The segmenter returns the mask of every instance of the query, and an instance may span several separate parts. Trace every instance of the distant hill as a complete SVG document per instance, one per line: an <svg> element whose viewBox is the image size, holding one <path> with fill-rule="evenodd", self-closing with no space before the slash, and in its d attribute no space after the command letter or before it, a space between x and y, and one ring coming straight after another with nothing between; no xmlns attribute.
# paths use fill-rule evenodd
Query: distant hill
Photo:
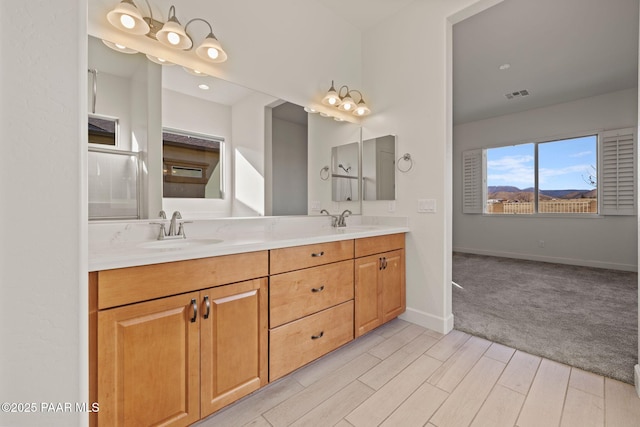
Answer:
<svg viewBox="0 0 640 427"><path fill-rule="evenodd" d="M530 187L523 190L513 186L489 186L487 189L489 199L506 200L533 201L534 188ZM567 199L590 198L597 198L597 190L595 189L588 190L580 189L568 189L566 190L540 190L540 198L548 200L551 199Z"/></svg>

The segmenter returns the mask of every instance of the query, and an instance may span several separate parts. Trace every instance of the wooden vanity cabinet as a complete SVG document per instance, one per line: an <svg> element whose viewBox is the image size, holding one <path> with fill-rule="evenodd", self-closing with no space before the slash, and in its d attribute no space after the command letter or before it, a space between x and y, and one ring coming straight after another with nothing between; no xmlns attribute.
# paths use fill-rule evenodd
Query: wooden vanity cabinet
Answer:
<svg viewBox="0 0 640 427"><path fill-rule="evenodd" d="M200 292L202 316L200 327L200 345L201 417L205 417L212 413L267 384L267 355L268 341L267 326L268 310L267 279L262 278L240 283L216 287Z"/></svg>
<svg viewBox="0 0 640 427"><path fill-rule="evenodd" d="M101 426L141 426L152 425L185 426L200 420L200 348L199 323L193 320L198 297L197 292L124 306L98 312L98 378L98 400L100 407L97 423Z"/></svg>
<svg viewBox="0 0 640 427"><path fill-rule="evenodd" d="M100 410L91 422L100 426L149 425L184 426L189 425L266 384L268 380L267 368L268 328L268 251L97 272L90 275L90 302L97 307L90 307L90 334L98 337L90 347L90 358L98 363L90 363L90 390L100 404ZM159 289L194 290L176 295L144 300L150 295L156 295ZM236 283L217 285L221 277L230 280L243 280ZM242 264L244 268L232 268Z"/></svg>
<svg viewBox="0 0 640 427"><path fill-rule="evenodd" d="M380 236L355 240L355 314L355 337L358 337L385 323L403 313L406 309L404 234Z"/></svg>
<svg viewBox="0 0 640 427"><path fill-rule="evenodd" d="M341 241L271 250L270 303L269 358L269 381L275 380L337 348L353 339L353 240Z"/></svg>

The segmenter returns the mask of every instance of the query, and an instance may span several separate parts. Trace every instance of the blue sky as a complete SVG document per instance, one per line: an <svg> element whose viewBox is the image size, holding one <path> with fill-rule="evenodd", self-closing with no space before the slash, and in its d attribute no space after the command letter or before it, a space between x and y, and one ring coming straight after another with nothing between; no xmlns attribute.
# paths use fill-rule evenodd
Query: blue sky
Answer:
<svg viewBox="0 0 640 427"><path fill-rule="evenodd" d="M539 184L541 190L553 190L576 189L588 190L594 187L585 182L590 174L595 175L597 136L584 137L539 144ZM487 149L487 186L514 186L522 189L534 186L535 151L535 143Z"/></svg>

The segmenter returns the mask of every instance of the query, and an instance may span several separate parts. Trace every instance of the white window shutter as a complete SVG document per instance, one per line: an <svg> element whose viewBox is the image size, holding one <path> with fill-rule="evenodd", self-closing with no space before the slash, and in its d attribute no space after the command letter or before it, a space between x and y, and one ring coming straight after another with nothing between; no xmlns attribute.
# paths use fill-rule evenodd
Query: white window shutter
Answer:
<svg viewBox="0 0 640 427"><path fill-rule="evenodd" d="M636 184L637 176L635 129L629 128L603 132L599 135L601 140L600 151L600 176L598 182L600 188L601 206L601 215L636 215L636 201L637 191Z"/></svg>
<svg viewBox="0 0 640 427"><path fill-rule="evenodd" d="M484 163L484 150L480 149L464 151L463 154L463 209L463 213L484 213Z"/></svg>

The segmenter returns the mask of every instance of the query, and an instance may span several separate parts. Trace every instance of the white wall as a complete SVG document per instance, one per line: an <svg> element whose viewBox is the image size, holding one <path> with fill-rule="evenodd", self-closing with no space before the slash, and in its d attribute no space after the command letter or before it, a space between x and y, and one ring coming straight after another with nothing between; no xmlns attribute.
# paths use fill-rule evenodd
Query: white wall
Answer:
<svg viewBox="0 0 640 427"><path fill-rule="evenodd" d="M406 174L397 173L396 190L396 214L409 217L411 232L406 239L407 295L407 312L402 317L438 331L447 332L453 327L453 316L451 312L451 110L451 61L450 48L452 23L497 2L467 0L443 1L415 1L392 17L366 31L363 37L363 90L375 113L366 120L363 129L363 139L396 133L398 153L410 153L414 161L414 168ZM388 202L363 202L364 214L388 215ZM417 199L435 199L436 213L417 213Z"/></svg>
<svg viewBox="0 0 640 427"><path fill-rule="evenodd" d="M3 59L0 71L0 160L0 222L2 229L0 245L0 402L81 402L87 400L87 215L86 143L87 81L86 2L79 0L61 0L56 2L0 2L0 54ZM28 414L0 413L0 426L27 426L78 425L87 414L73 413L41 413Z"/></svg>
<svg viewBox="0 0 640 427"><path fill-rule="evenodd" d="M307 215L307 208L307 126L273 117L272 122L272 139L271 143L272 151L271 167L272 181L272 196L271 215Z"/></svg>
<svg viewBox="0 0 640 427"><path fill-rule="evenodd" d="M163 198L163 209L169 214L174 211L179 210L184 218L215 217L226 217L231 216L231 194L230 187L232 172L231 153L233 145L231 122L231 107L175 92L167 89L162 89L162 123L163 127L220 137L224 138L222 164L225 193L223 199L199 199Z"/></svg>
<svg viewBox="0 0 640 427"><path fill-rule="evenodd" d="M233 177L231 185L233 194L232 211L232 216L263 216L265 212L265 152L267 131L265 121L265 108L278 100L274 97L255 92L232 106L232 145ZM251 122L251 126L246 125Z"/></svg>
<svg viewBox="0 0 640 427"><path fill-rule="evenodd" d="M610 216L595 218L575 218L475 215L462 213L462 152L469 149L489 147L509 143L532 141L541 141L598 131L637 126L637 89L631 89L562 104L460 125L454 127L453 199L453 249L458 251L598 267L637 271L637 219L632 216ZM544 248L537 247L540 240L544 241Z"/></svg>

